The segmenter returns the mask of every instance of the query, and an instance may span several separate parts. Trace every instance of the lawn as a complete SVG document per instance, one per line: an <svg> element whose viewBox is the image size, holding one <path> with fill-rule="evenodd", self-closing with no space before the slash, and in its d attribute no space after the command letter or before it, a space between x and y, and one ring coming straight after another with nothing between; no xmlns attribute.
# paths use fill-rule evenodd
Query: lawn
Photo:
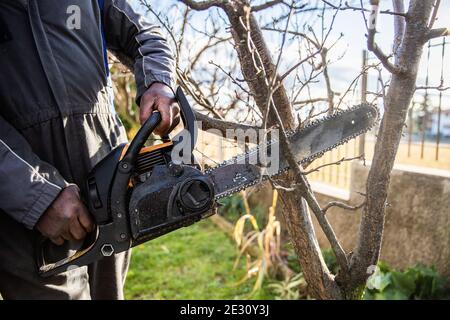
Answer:
<svg viewBox="0 0 450 320"><path fill-rule="evenodd" d="M204 221L190 227L179 230L134 249L130 269L125 288L126 299L188 299L199 300L222 299L226 300L241 299L275 299L275 294L268 287L267 283L256 293L251 295L254 279L250 279L240 285L236 284L245 276L246 270L243 262L233 271L236 254L236 249L231 239L209 221ZM402 271L391 269L384 263L380 262L379 267L381 271L371 281L372 289L366 292L365 299L449 299L448 285L445 279L432 268L419 265ZM337 272L337 263L330 250L324 250L324 257L329 267L333 272Z"/></svg>
<svg viewBox="0 0 450 320"><path fill-rule="evenodd" d="M269 299L273 298L268 290L264 288L250 297L253 285L253 279L239 285L237 284L246 274L245 266L243 261L234 271L233 267L236 257L236 249L231 239L218 229L210 221L204 221L194 225L171 233L134 249L130 269L125 288L126 299L255 299Z"/></svg>

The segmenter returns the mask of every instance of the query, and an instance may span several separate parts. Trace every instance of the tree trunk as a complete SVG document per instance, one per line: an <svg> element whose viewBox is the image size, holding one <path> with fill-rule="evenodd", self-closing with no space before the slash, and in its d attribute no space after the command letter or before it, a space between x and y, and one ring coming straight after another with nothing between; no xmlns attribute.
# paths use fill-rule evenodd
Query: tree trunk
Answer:
<svg viewBox="0 0 450 320"><path fill-rule="evenodd" d="M263 114L267 112L267 108L269 99L269 89L265 82L274 77L278 77L275 64L273 62L270 51L267 46L260 28L254 16L250 11L250 7L247 1L239 0L231 1L226 7L226 12L230 22L232 35L235 43L235 48L238 54L242 72L246 81L247 82L254 97L256 104ZM292 129L295 125L295 119L292 111L292 107L283 84L280 84L280 88L273 93L273 101L279 113L284 126ZM270 111L268 125L273 125L277 123L274 113ZM253 44L255 50L250 49Z"/></svg>
<svg viewBox="0 0 450 320"><path fill-rule="evenodd" d="M240 62L243 74L255 99L256 104L263 114L267 111L268 101L270 101L270 92L266 83L267 79L273 79L274 76L278 77L275 64L273 62L270 51L267 46L260 28L253 14L249 12L250 7L246 1L239 0L231 2L225 9L230 21L231 30ZM340 290L329 271L323 259L317 240L309 211L302 197L297 192L290 192L280 191L280 196L284 205L284 209L282 213L287 225L289 235L292 241L310 291L313 296L320 299L342 299ZM294 128L295 122L291 104L289 100L284 86L281 83L279 88L273 95L273 101L283 124L287 128ZM270 126L277 123L274 113L270 111L268 122ZM292 183L292 177L287 176L284 180L287 186ZM252 46L249 41L255 46L252 52Z"/></svg>
<svg viewBox="0 0 450 320"><path fill-rule="evenodd" d="M390 178L406 119L408 110L416 88L416 81L426 35L428 31L427 25L433 5L433 0L420 1L411 1L407 19L405 35L399 51L398 60L399 65L406 68L405 72L393 75L385 101L385 111L378 135L371 167L367 183L367 202L364 209L359 231L359 237L351 262L350 270L351 274L351 281L347 286L353 290L364 285L369 274L367 269L377 264L381 247Z"/></svg>
<svg viewBox="0 0 450 320"><path fill-rule="evenodd" d="M280 191L280 195L283 205L282 215L286 222L286 226L304 275L305 279L308 284L308 292L317 299L342 299L342 295L340 289L334 280L334 276L331 274L326 265L321 254L311 217L305 201L297 192L284 192ZM286 178L286 181L293 181L290 179Z"/></svg>

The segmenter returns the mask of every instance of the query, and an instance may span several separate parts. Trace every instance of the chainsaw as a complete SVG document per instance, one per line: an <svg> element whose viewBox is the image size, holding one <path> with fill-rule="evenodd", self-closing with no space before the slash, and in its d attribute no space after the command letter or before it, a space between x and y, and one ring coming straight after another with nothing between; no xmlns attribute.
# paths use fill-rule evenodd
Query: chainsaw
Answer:
<svg viewBox="0 0 450 320"><path fill-rule="evenodd" d="M125 144L116 148L93 168L86 181L87 193L84 197L90 212L95 219L96 231L89 235L81 249L71 256L57 261L48 261L45 256L43 246L38 251L37 259L38 273L44 277L48 277L70 269L83 266L124 251L143 243L183 227L191 225L212 215L218 200L277 176L289 169L288 163L279 147L279 140L274 137L269 138L254 149L214 167L203 171L192 155L197 139L197 129L195 115L180 87L176 92L185 134L179 134L172 139L165 137L162 143L148 147L144 145L161 120L160 112L154 112L143 125L129 145ZM286 133L291 151L299 164L306 164L321 156L326 152L370 130L377 121L378 111L373 105L363 104L344 111L336 112L319 120L315 120L295 131ZM249 161L257 152L264 151L276 146L279 151L279 164L276 171L268 172L265 165ZM173 161L173 152L175 148L191 151L188 162Z"/></svg>

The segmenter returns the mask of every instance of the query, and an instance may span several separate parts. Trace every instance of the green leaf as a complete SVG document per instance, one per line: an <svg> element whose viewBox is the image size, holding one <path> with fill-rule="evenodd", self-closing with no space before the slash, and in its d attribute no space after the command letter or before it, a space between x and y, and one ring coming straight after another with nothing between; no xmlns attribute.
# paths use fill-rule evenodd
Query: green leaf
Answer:
<svg viewBox="0 0 450 320"><path fill-rule="evenodd" d="M381 292L391 283L391 279L390 274L388 274L381 272L376 272L368 279L367 283L367 287L371 290L377 290Z"/></svg>
<svg viewBox="0 0 450 320"><path fill-rule="evenodd" d="M389 288L384 291L385 292L375 294L375 300L408 300L409 298L409 296L400 291L397 290L393 288Z"/></svg>
<svg viewBox="0 0 450 320"><path fill-rule="evenodd" d="M416 282L417 274L414 270L409 270L403 273L395 271L391 272L391 278L393 286L393 287L404 295L408 297L412 297L415 292L416 288Z"/></svg>
<svg viewBox="0 0 450 320"><path fill-rule="evenodd" d="M379 261L377 265L380 271L384 273L392 272L391 271L392 269L383 261Z"/></svg>
<svg viewBox="0 0 450 320"><path fill-rule="evenodd" d="M404 271L396 271L392 269L384 263L380 262L376 271L368 280L366 289L364 295L364 300L394 300L417 299L448 299L449 292L446 290L447 284L447 280L438 273L434 267L429 267L422 265L417 265L409 268Z"/></svg>

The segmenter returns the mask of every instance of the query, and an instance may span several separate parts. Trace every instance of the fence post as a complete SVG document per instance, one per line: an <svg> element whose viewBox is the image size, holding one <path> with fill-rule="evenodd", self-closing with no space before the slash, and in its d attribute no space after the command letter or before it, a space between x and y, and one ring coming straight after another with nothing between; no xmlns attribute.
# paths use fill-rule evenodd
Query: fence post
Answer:
<svg viewBox="0 0 450 320"><path fill-rule="evenodd" d="M368 77L367 66L368 54L367 50L363 50L362 59L362 72L361 93L361 103L366 103L367 101L367 97ZM366 135L364 134L360 136L359 141L358 155L362 155L365 154L365 141Z"/></svg>

